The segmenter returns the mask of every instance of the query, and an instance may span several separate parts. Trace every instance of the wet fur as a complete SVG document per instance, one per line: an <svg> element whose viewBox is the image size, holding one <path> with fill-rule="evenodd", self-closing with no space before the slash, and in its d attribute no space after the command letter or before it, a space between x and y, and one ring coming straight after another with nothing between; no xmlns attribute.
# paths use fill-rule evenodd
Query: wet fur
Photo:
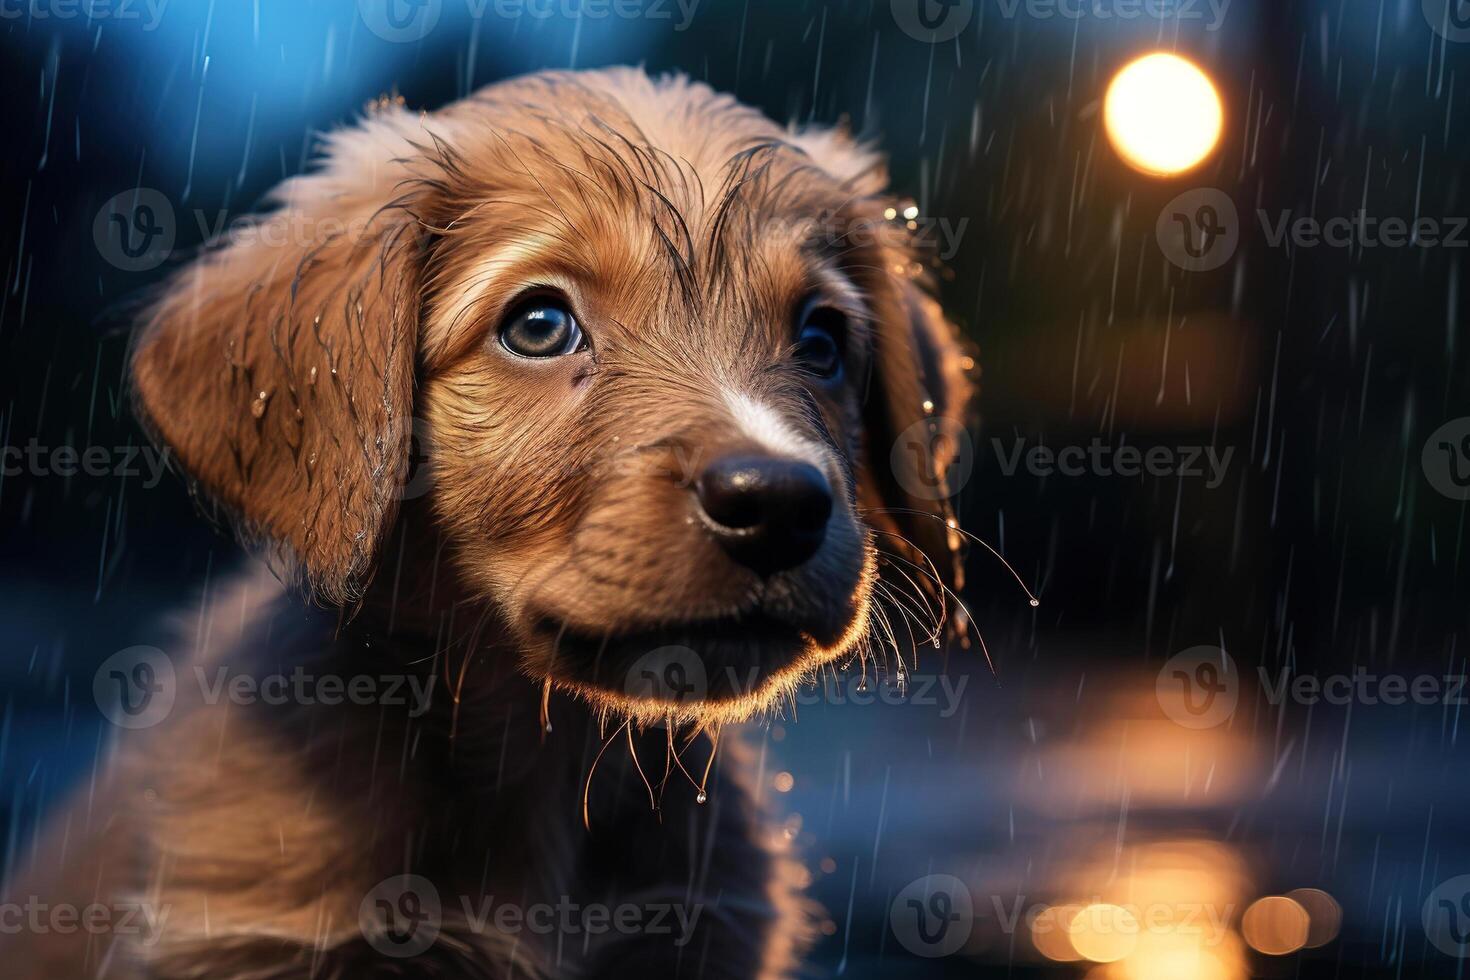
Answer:
<svg viewBox="0 0 1470 980"><path fill-rule="evenodd" d="M784 838L756 805L744 747L730 723L775 709L797 682L868 651L891 589L936 618L958 573L943 505L908 496L887 455L897 435L928 416L961 418L969 394L958 351L890 207L879 158L837 130L788 131L700 84L616 71L538 75L493 86L429 116L391 107L327 139L322 166L279 187L260 226L296 221L307 238L221 242L168 282L140 329L133 364L140 418L176 455L203 503L221 509L282 579L253 575L208 598L174 659L183 679L194 662L259 675L304 664L317 675L417 674L437 681L432 710L417 719L386 707L177 705L166 724L128 739L96 789L57 819L52 841L10 895L41 889L57 902L136 894L172 911L163 940L147 948L119 937L26 936L11 975L187 978L611 976L772 977L792 975L814 930ZM826 546L807 566L760 583L725 561L687 514L691 469L721 453L775 442L818 461L841 499ZM458 912L460 895L520 903L674 901L704 906L695 939L680 950L658 936L542 937L471 931ZM570 296L593 336L594 352L527 369L489 346L494 326L526 286L553 287ZM618 648L687 629L716 676L737 665L754 683L676 705L627 695ZM357 925L361 898L389 874L425 875L446 899L440 942L412 961L380 957ZM842 390L817 392L790 364L791 309L810 293L844 309L857 335ZM800 626L780 656L745 638L700 634L697 623L740 623L760 612ZM433 480L419 494L408 465L415 448L427 452ZM697 804L693 785L709 761L708 803Z"/></svg>

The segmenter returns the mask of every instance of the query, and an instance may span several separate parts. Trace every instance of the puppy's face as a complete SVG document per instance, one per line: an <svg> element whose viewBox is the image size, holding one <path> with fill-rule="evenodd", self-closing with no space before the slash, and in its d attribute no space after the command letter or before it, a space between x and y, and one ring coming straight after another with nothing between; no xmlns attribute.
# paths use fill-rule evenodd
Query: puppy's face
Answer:
<svg viewBox="0 0 1470 980"><path fill-rule="evenodd" d="M251 471L212 488L272 538L284 538L322 589L327 555L370 572L373 540L391 518L407 411L419 417L433 483L428 500L463 585L495 606L516 636L524 670L639 717L744 715L866 637L883 554L941 592L945 511L905 493L906 475L887 472L892 439L937 409L959 411L964 400L946 327L910 281L912 265L870 157L831 133L797 138L705 88L616 72L528 79L490 89L418 126L404 118L340 141L315 193L373 210L356 241L329 240L303 256L277 256L267 282L279 283L283 260L296 264L291 298L264 319L268 341L230 324L214 340L232 359L229 382L267 405L283 394L290 402L243 439ZM173 338L182 286L167 298L140 350L136 369L148 417L188 460L189 432L149 405L165 356L176 363L191 340ZM313 526L331 499L281 535L255 469L264 462L283 496L333 480L347 497L348 527ZM215 261L215 278L255 300L246 262ZM673 665L693 682L679 691L636 683ZM915 480L930 486L947 459L931 439ZM912 509L940 525L911 528L892 516ZM364 460L339 461L327 445L364 447ZM267 349L291 370L264 381ZM274 437L302 461L290 467L269 450ZM331 259L336 282L300 271ZM334 423L319 410L326 394L345 416ZM387 324L387 340L371 326L374 309ZM408 404L398 391L408 361ZM300 201L300 183L280 196ZM389 180L398 197L379 201Z"/></svg>
<svg viewBox="0 0 1470 980"><path fill-rule="evenodd" d="M522 640L528 669L580 688L624 692L630 667L660 648L696 664L710 698L732 698L849 647L865 624L875 561L857 506L857 470L863 443L861 401L871 355L871 312L804 206L765 217L763 231L730 224L724 262L697 248L690 260L665 250L654 215L632 209L626 218L579 212L571 195L565 221L525 205L513 215L478 215L441 255L447 288L430 303L429 330L446 352L428 363L421 399L434 482L433 501L463 576L497 603ZM711 214L682 213L694 240L710 234ZM835 179L811 174L839 199ZM565 188L553 173L539 175L552 187ZM507 237L503 221L520 225Z"/></svg>

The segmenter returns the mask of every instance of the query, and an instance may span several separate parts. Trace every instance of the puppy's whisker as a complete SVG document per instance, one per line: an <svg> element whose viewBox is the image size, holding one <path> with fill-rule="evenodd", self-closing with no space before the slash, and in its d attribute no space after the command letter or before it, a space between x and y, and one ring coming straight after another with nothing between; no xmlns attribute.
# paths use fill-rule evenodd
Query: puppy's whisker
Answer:
<svg viewBox="0 0 1470 980"><path fill-rule="evenodd" d="M933 582L937 585L941 585L943 581L935 564L926 552L905 536L897 532L878 528L870 528L871 533L896 538L924 560L928 566L927 570L893 551L877 549L878 554L886 558L897 558L916 570L925 579Z"/></svg>
<svg viewBox="0 0 1470 980"><path fill-rule="evenodd" d="M950 530L982 546L994 556L1011 574L1026 594L1032 607L1038 607L1041 603L1011 564L993 547L983 539L959 526L953 518L946 518L920 510L905 508L869 508L861 512L868 513L908 514L923 517L941 522Z"/></svg>
<svg viewBox="0 0 1470 980"><path fill-rule="evenodd" d="M622 729L627 728L631 723L631 718L624 721L623 725L604 741L589 770L585 781L582 810L584 828L590 831L590 819L589 802L591 782L600 761L610 744L622 733Z"/></svg>
<svg viewBox="0 0 1470 980"><path fill-rule="evenodd" d="M883 592L902 609L905 614L926 633L926 642L934 646L939 646L942 633L942 617L936 617L935 611L924 598L917 585L902 569L889 562L884 555L881 559L885 565L889 565L911 585L915 587L915 592L911 593L900 587L897 583L881 579L874 584L883 587ZM929 622L925 622L921 615L928 617Z"/></svg>
<svg viewBox="0 0 1470 980"><path fill-rule="evenodd" d="M673 740L673 729L671 725L668 730L669 732L669 738L668 742L673 761L688 780L691 786L697 790L701 789L700 786L684 765L681 758L682 752L687 750L692 741L687 742L683 750L675 750Z"/></svg>
<svg viewBox="0 0 1470 980"><path fill-rule="evenodd" d="M658 802L655 797L653 788L642 768L636 749L631 720L623 726L627 736L628 748L637 773L642 780L648 792L651 809L658 811Z"/></svg>
<svg viewBox="0 0 1470 980"><path fill-rule="evenodd" d="M901 673L902 655L886 613L879 604L875 603L870 608L871 614L879 626L881 626L895 655L899 660Z"/></svg>
<svg viewBox="0 0 1470 980"><path fill-rule="evenodd" d="M905 627L909 636L910 648L913 652L914 664L917 668L918 656L918 641L912 629L912 624L918 624L922 629L923 625L911 611L902 603L885 584L880 581L875 583L875 588L880 596L891 602L901 615L900 621Z"/></svg>
<svg viewBox="0 0 1470 980"><path fill-rule="evenodd" d="M545 742L545 735L552 731L552 726L549 717L549 706L552 684L552 678L548 675L543 684L540 713L541 729L541 742Z"/></svg>
<svg viewBox="0 0 1470 980"><path fill-rule="evenodd" d="M973 631L989 665L994 673L994 665L989 654L988 649L969 609L959 595L952 589L936 578L935 582L943 592L954 599L955 603L959 606L961 614L961 625L965 628L961 635L962 641L967 641L967 631ZM891 553L886 553L884 557L890 559L896 559L917 568L913 563Z"/></svg>
<svg viewBox="0 0 1470 980"><path fill-rule="evenodd" d="M710 754L705 767L696 798L697 803L704 803L708 799L706 788L709 776L719 749L719 740L722 726L715 724L710 735L711 745Z"/></svg>

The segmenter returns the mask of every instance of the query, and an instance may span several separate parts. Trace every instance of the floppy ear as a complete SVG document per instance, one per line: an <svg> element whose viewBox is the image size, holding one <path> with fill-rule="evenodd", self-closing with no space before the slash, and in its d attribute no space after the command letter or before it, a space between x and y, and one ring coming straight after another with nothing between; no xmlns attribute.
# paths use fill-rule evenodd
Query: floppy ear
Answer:
<svg viewBox="0 0 1470 980"><path fill-rule="evenodd" d="M962 586L962 537L955 529L952 501L973 462L968 422L975 359L962 349L958 334L928 290L928 282L902 224L887 219L885 215L903 210L903 203L884 196L888 176L881 156L839 127L794 132L789 140L852 193L849 219L873 233L873 251L854 272L868 296L874 315L874 337L864 402L866 519L879 531L878 548L896 554L937 575L945 587L956 590Z"/></svg>
<svg viewBox="0 0 1470 980"><path fill-rule="evenodd" d="M408 462L424 235L410 210L416 193L409 160L422 157L410 140L427 137L412 115L399 109L328 138L324 167L284 183L270 195L277 211L230 231L202 257L168 281L140 327L131 363L137 411L146 427L177 456L192 485L231 511L248 543L263 545L292 578L303 577L325 602L348 603L361 594L377 545L397 511L397 489Z"/></svg>
<svg viewBox="0 0 1470 980"><path fill-rule="evenodd" d="M892 551L919 550L928 561L913 555L904 556L936 574L948 589L963 587L962 540L955 517L952 499L968 476L974 458L967 426L972 389L969 377L975 360L963 352L957 334L937 303L909 273L911 258L904 254L903 260L887 263L886 284L871 291L875 322L873 353L864 406L868 475L880 501L880 511L902 538L884 537L879 548ZM873 523L884 526L875 513Z"/></svg>

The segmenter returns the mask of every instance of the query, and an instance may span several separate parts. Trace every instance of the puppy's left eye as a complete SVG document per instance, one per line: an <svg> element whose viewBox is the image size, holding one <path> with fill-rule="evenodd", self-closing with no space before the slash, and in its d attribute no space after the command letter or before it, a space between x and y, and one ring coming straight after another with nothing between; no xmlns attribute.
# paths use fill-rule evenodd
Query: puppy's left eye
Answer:
<svg viewBox="0 0 1470 980"><path fill-rule="evenodd" d="M505 322L500 331L500 343L512 354L529 358L549 358L574 353L586 347L582 332L574 316L564 303L552 298L541 297L530 300L518 307Z"/></svg>
<svg viewBox="0 0 1470 980"><path fill-rule="evenodd" d="M843 361L843 343L846 331L846 317L842 312L832 307L812 306L807 309L800 325L795 351L797 359L808 372L817 377L826 380L836 379L841 373Z"/></svg>

